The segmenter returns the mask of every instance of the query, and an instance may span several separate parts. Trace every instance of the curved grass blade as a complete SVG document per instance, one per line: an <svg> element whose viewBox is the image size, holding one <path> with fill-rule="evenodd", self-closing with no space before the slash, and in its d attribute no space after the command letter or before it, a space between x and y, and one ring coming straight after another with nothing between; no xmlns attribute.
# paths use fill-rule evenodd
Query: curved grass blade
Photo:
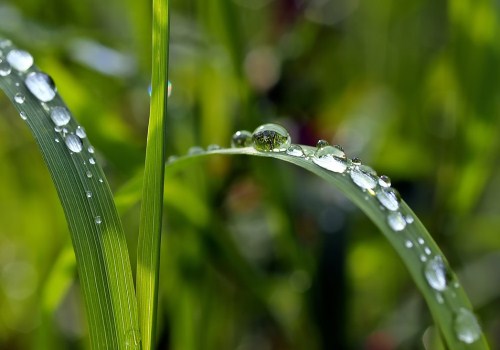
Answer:
<svg viewBox="0 0 500 350"><path fill-rule="evenodd" d="M165 123L167 108L169 22L169 0L153 0L153 32L152 92L144 174L143 191L139 230L137 264L137 295L141 333L143 337L143 349L148 350L155 347L156 314L157 310L161 232L163 208L164 171L165 153L165 136L166 132Z"/></svg>
<svg viewBox="0 0 500 350"><path fill-rule="evenodd" d="M426 301L432 315L450 349L489 349L486 340L473 313L471 304L457 278L449 267L443 254L423 225L410 208L402 200L398 202L398 208L395 212L383 206L377 197L377 193L383 188L378 182L373 188L362 190L351 178L352 169L356 166L351 162L344 173L338 173L322 168L312 161L315 148L308 146L300 146L305 153L294 156L286 153L260 152L251 147L242 148L220 149L199 154L180 157L166 165L166 174L173 173L209 155L247 155L274 158L299 166L317 175L339 190L369 216L372 221L376 224L400 256Z"/></svg>
<svg viewBox="0 0 500 350"><path fill-rule="evenodd" d="M0 87L13 103L33 134L50 172L66 216L76 257L79 276L85 301L90 335L91 347L98 349L108 348L117 349L136 349L140 347L140 336L138 326L137 308L130 264L124 233L115 207L110 189L101 168L94 159L94 151L86 136L84 129L73 119L59 96L51 79L39 71L33 64L33 59L29 53L17 49L7 40L0 39Z"/></svg>

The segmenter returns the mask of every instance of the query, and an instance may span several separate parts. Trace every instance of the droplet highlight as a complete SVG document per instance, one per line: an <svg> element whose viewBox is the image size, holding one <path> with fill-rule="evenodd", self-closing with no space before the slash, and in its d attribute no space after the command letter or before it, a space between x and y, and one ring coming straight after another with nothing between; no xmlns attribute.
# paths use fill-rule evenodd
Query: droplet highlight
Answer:
<svg viewBox="0 0 500 350"><path fill-rule="evenodd" d="M51 111L50 116L56 127L61 127L68 124L68 123L71 119L71 117L69 112L65 107L57 106L53 107Z"/></svg>
<svg viewBox="0 0 500 350"><path fill-rule="evenodd" d="M235 148L239 148L248 147L252 145L252 135L249 131L245 130L240 130L242 131L236 131L233 135L231 141L231 147Z"/></svg>
<svg viewBox="0 0 500 350"><path fill-rule="evenodd" d="M428 284L434 289L438 291L442 291L446 289L448 284L447 279L447 273L445 264L441 256L436 256L429 260L425 266L424 273L426 279Z"/></svg>
<svg viewBox="0 0 500 350"><path fill-rule="evenodd" d="M391 229L397 232L404 230L406 226L406 222L404 218L400 212L392 212L387 215L387 222Z"/></svg>
<svg viewBox="0 0 500 350"><path fill-rule="evenodd" d="M80 126L78 126L75 132L76 135L82 139L87 137L86 132L84 128Z"/></svg>
<svg viewBox="0 0 500 350"><path fill-rule="evenodd" d="M70 151L77 153L81 152L83 148L82 143L79 137L78 137L75 135L71 134L67 136L65 140L66 145Z"/></svg>
<svg viewBox="0 0 500 350"><path fill-rule="evenodd" d="M356 166L351 169L350 175L353 182L359 187L363 189L372 189L376 187L378 182L374 170L367 166L359 165L361 166Z"/></svg>
<svg viewBox="0 0 500 350"><path fill-rule="evenodd" d="M29 91L39 100L43 102L48 102L54 99L56 95L56 89L55 84L51 77L45 73L37 72L32 72L27 76L25 80L25 84Z"/></svg>
<svg viewBox="0 0 500 350"><path fill-rule="evenodd" d="M270 123L262 125L255 129L252 135L253 145L256 150L263 152L284 152L290 147L291 143L291 138L287 130L283 127L279 125Z"/></svg>
<svg viewBox="0 0 500 350"><path fill-rule="evenodd" d="M20 93L16 93L14 96L14 101L19 104L23 104L25 101L25 97L24 95Z"/></svg>
<svg viewBox="0 0 500 350"><path fill-rule="evenodd" d="M25 51L16 49L11 51L7 54L6 58L11 67L21 72L25 72L26 71L33 66L34 60L31 54Z"/></svg>
<svg viewBox="0 0 500 350"><path fill-rule="evenodd" d="M471 344L478 340L481 335L481 328L479 324L475 315L469 310L464 308L460 308L455 318L454 323L455 334L460 341L467 344Z"/></svg>
<svg viewBox="0 0 500 350"><path fill-rule="evenodd" d="M100 216L96 216L95 219L95 223L99 225L102 223L102 218Z"/></svg>

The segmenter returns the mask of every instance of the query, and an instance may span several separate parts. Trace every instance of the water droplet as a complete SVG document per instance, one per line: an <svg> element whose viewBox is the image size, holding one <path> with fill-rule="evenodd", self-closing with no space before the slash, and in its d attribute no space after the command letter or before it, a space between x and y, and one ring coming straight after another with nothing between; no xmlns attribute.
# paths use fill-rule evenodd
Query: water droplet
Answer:
<svg viewBox="0 0 500 350"><path fill-rule="evenodd" d="M356 166L352 168L350 174L351 178L355 184L359 187L363 189L374 189L377 185L377 180L374 170L369 167L361 165L362 166Z"/></svg>
<svg viewBox="0 0 500 350"><path fill-rule="evenodd" d="M361 159L357 157L353 158L352 157L351 162L355 165L361 165L362 163Z"/></svg>
<svg viewBox="0 0 500 350"><path fill-rule="evenodd" d="M454 323L454 327L457 338L461 341L467 344L471 344L480 338L481 332L481 328L474 314L470 311L464 308L460 308L455 318Z"/></svg>
<svg viewBox="0 0 500 350"><path fill-rule="evenodd" d="M292 144L287 150L286 153L289 155L297 157L304 157L305 155L304 151L301 146L296 144Z"/></svg>
<svg viewBox="0 0 500 350"><path fill-rule="evenodd" d="M91 198L92 196L92 192L90 191L86 191L86 196L87 198Z"/></svg>
<svg viewBox="0 0 500 350"><path fill-rule="evenodd" d="M338 173L344 173L348 166L347 161L343 158L331 155L332 154L327 154L320 157L315 156L311 159L315 164L325 169Z"/></svg>
<svg viewBox="0 0 500 350"><path fill-rule="evenodd" d="M384 188L389 188L391 185L391 180L388 176L384 175L381 175L378 181L380 186Z"/></svg>
<svg viewBox="0 0 500 350"><path fill-rule="evenodd" d="M171 163L177 160L178 158L177 156L173 155L172 155L168 157L167 162L167 163Z"/></svg>
<svg viewBox="0 0 500 350"><path fill-rule="evenodd" d="M53 107L51 111L50 116L52 120L56 126L56 128L59 127L66 125L71 119L70 113L69 112L65 107L58 106L54 107ZM60 132L60 127L59 130Z"/></svg>
<svg viewBox="0 0 500 350"><path fill-rule="evenodd" d="M59 143L60 142L59 138L56 138L54 139L56 143Z"/></svg>
<svg viewBox="0 0 500 350"><path fill-rule="evenodd" d="M27 116L25 112L23 111L21 111L19 115L20 115L21 119L26 120L27 118Z"/></svg>
<svg viewBox="0 0 500 350"><path fill-rule="evenodd" d="M14 97L15 102L19 104L23 104L25 100L25 96L24 95L20 93L16 93Z"/></svg>
<svg viewBox="0 0 500 350"><path fill-rule="evenodd" d="M270 123L259 126L253 133L252 137L254 148L259 151L264 152L284 152L290 147L291 143L291 138L287 130L283 127L279 125Z"/></svg>
<svg viewBox="0 0 500 350"><path fill-rule="evenodd" d="M16 49L11 51L7 54L6 58L9 64L15 69L21 72L24 72L31 68L34 62L32 55L25 51Z"/></svg>
<svg viewBox="0 0 500 350"><path fill-rule="evenodd" d="M8 47L12 45L12 44L11 40L7 39L0 39L0 48L2 48L3 49Z"/></svg>
<svg viewBox="0 0 500 350"><path fill-rule="evenodd" d="M94 154L95 150L94 147L90 146L88 147L88 151L90 154Z"/></svg>
<svg viewBox="0 0 500 350"><path fill-rule="evenodd" d="M7 61L0 59L0 76L8 76L11 72L11 67Z"/></svg>
<svg viewBox="0 0 500 350"><path fill-rule="evenodd" d="M391 187L387 188L382 187L380 190L376 192L376 196L379 202L387 209L391 211L395 211L399 209L399 205L400 199L399 193L395 189Z"/></svg>
<svg viewBox="0 0 500 350"><path fill-rule="evenodd" d="M82 143L80 139L76 136L71 134L66 137L65 142L69 150L73 152L78 153L82 151Z"/></svg>
<svg viewBox="0 0 500 350"><path fill-rule="evenodd" d="M427 261L427 257L425 255L421 255L420 258L421 262L426 262Z"/></svg>
<svg viewBox="0 0 500 350"><path fill-rule="evenodd" d="M424 238L419 237L421 238L417 238L419 239L417 240L420 245L422 245L426 242L422 239Z"/></svg>
<svg viewBox="0 0 500 350"><path fill-rule="evenodd" d="M211 144L207 146L207 151L214 151L219 150L222 148L217 144Z"/></svg>
<svg viewBox="0 0 500 350"><path fill-rule="evenodd" d="M94 158L90 157L92 158L89 158L89 163L93 165L95 165L95 163L96 163Z"/></svg>
<svg viewBox="0 0 500 350"><path fill-rule="evenodd" d="M413 246L413 242L412 242L409 240L408 239L405 243L405 246L408 248L412 248Z"/></svg>
<svg viewBox="0 0 500 350"><path fill-rule="evenodd" d="M408 216L405 216L405 219L408 224L412 224L414 222L414 218L410 215L406 215Z"/></svg>
<svg viewBox="0 0 500 350"><path fill-rule="evenodd" d="M235 148L239 148L248 147L252 145L252 135L249 131L245 130L241 130L234 133L231 140L231 147Z"/></svg>
<svg viewBox="0 0 500 350"><path fill-rule="evenodd" d="M425 247L424 250L424 251L427 255L431 255L432 252L431 251L429 247Z"/></svg>
<svg viewBox="0 0 500 350"><path fill-rule="evenodd" d="M317 147L317 148L314 154L315 157L319 158L327 155L336 156L334 157L345 159L346 157L345 153L341 147L337 145L333 146L327 145L323 145L325 146ZM318 141L318 144L320 144L323 140L319 140L321 141Z"/></svg>
<svg viewBox="0 0 500 350"><path fill-rule="evenodd" d="M444 299L441 293L436 293L436 300L439 304L443 304L444 303Z"/></svg>
<svg viewBox="0 0 500 350"><path fill-rule="evenodd" d="M45 73L37 72L33 72L27 75L25 80L25 84L28 89L37 99L43 102L47 102L53 100L56 95L56 89L55 84L51 77Z"/></svg>
<svg viewBox="0 0 500 350"><path fill-rule="evenodd" d="M395 231L402 231L406 226L406 222L404 218L400 212L390 212L387 217L387 221L390 227Z"/></svg>
<svg viewBox="0 0 500 350"><path fill-rule="evenodd" d="M95 219L95 223L99 225L102 223L102 220L100 216L96 216Z"/></svg>
<svg viewBox="0 0 500 350"><path fill-rule="evenodd" d="M87 178L92 178L92 176L93 176L91 171L87 170L86 173Z"/></svg>
<svg viewBox="0 0 500 350"><path fill-rule="evenodd" d="M105 181L101 178L100 177L98 181L101 183L102 183Z"/></svg>
<svg viewBox="0 0 500 350"><path fill-rule="evenodd" d="M196 155L204 153L204 149L202 147L196 146L192 146L194 147L189 148L188 153L190 155Z"/></svg>
<svg viewBox="0 0 500 350"><path fill-rule="evenodd" d="M173 86L171 82L169 81L171 80L168 80L167 91L167 96L170 97L172 93Z"/></svg>
<svg viewBox="0 0 500 350"><path fill-rule="evenodd" d="M76 135L82 139L87 137L86 133L84 128L80 126L78 126L75 132Z"/></svg>
<svg viewBox="0 0 500 350"><path fill-rule="evenodd" d="M317 141L316 147L319 149L330 145L328 141L321 139Z"/></svg>
<svg viewBox="0 0 500 350"><path fill-rule="evenodd" d="M436 256L429 260L426 265L424 271L425 276L428 283L432 288L438 291L442 291L446 289L448 284L447 272L445 264L441 256Z"/></svg>

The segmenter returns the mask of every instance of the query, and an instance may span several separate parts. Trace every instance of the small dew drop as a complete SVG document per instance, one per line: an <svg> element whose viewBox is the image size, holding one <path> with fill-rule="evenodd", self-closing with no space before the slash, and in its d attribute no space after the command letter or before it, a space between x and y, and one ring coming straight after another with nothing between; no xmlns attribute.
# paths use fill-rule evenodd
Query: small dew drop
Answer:
<svg viewBox="0 0 500 350"><path fill-rule="evenodd" d="M414 218L410 215L406 215L408 216L405 216L405 219L408 224L412 224L414 222Z"/></svg>
<svg viewBox="0 0 500 350"><path fill-rule="evenodd" d="M430 248L426 247L424 249L425 254L430 255L431 255L432 252L431 252Z"/></svg>
<svg viewBox="0 0 500 350"><path fill-rule="evenodd" d="M75 132L76 135L82 139L87 137L86 133L84 128L80 126L78 126Z"/></svg>
<svg viewBox="0 0 500 350"><path fill-rule="evenodd" d="M15 102L19 104L23 104L25 100L25 96L24 95L20 93L16 93L14 97Z"/></svg>
<svg viewBox="0 0 500 350"><path fill-rule="evenodd" d="M22 110L19 114L21 118L21 119L26 120L27 118L27 116L25 112L23 111Z"/></svg>
<svg viewBox="0 0 500 350"><path fill-rule="evenodd" d="M408 239L405 243L405 246L408 248L412 248L413 246L413 242L412 242L409 240Z"/></svg>
<svg viewBox="0 0 500 350"><path fill-rule="evenodd" d="M219 150L222 148L217 144L211 144L207 146L207 151L214 151Z"/></svg>
<svg viewBox="0 0 500 350"><path fill-rule="evenodd" d="M376 176L371 168L364 166L356 166L351 169L350 175L353 182L359 187L363 189L374 189L377 185L377 180Z"/></svg>
<svg viewBox="0 0 500 350"><path fill-rule="evenodd" d="M11 68L10 64L7 61L0 59L0 76L4 77L9 75L10 74L12 69Z"/></svg>
<svg viewBox="0 0 500 350"><path fill-rule="evenodd" d="M455 318L454 323L455 334L460 341L467 344L472 344L480 338L481 332L481 328L474 314L469 310L464 308L460 308Z"/></svg>
<svg viewBox="0 0 500 350"><path fill-rule="evenodd" d="M314 154L314 156L318 158L329 155L339 158L345 159L346 157L345 153L341 147L337 145L333 146L331 146L327 144L327 145L322 146L317 148ZM325 140L321 140L317 142L319 144Z"/></svg>
<svg viewBox="0 0 500 350"><path fill-rule="evenodd" d="M98 178L100 179L98 180L101 184L102 183L104 182L102 178Z"/></svg>
<svg viewBox="0 0 500 350"><path fill-rule="evenodd" d="M421 255L420 258L421 262L426 262L427 261L427 257L425 255Z"/></svg>
<svg viewBox="0 0 500 350"><path fill-rule="evenodd" d="M59 143L60 142L59 138L56 138L54 139L56 143Z"/></svg>
<svg viewBox="0 0 500 350"><path fill-rule="evenodd" d="M400 212L392 212L387 215L387 221L392 230L397 231L402 231L406 226L406 222Z"/></svg>
<svg viewBox="0 0 500 350"><path fill-rule="evenodd" d="M347 161L343 158L338 157L328 154L329 155L324 155L320 157L313 156L312 160L315 164L327 170L338 173L344 173L346 170L348 166Z"/></svg>
<svg viewBox="0 0 500 350"><path fill-rule="evenodd" d="M4 49L12 45L12 44L11 40L7 39L0 39L0 48L3 49Z"/></svg>
<svg viewBox="0 0 500 350"><path fill-rule="evenodd" d="M417 238L419 239L417 240L420 245L423 245L425 243L424 239L420 237L421 238Z"/></svg>
<svg viewBox="0 0 500 350"><path fill-rule="evenodd" d="M391 180L388 176L384 175L381 175L378 180L379 185L384 188L389 188L391 185Z"/></svg>
<svg viewBox="0 0 500 350"><path fill-rule="evenodd" d="M444 303L444 299L441 293L436 293L436 300L439 304L443 304Z"/></svg>
<svg viewBox="0 0 500 350"><path fill-rule="evenodd" d="M292 144L287 150L286 153L289 155L296 157L305 157L305 155L304 151L301 146L296 144Z"/></svg>
<svg viewBox="0 0 500 350"><path fill-rule="evenodd" d="M204 153L204 149L202 147L196 146L192 146L194 147L189 148L188 153L188 155L196 155Z"/></svg>
<svg viewBox="0 0 500 350"><path fill-rule="evenodd" d="M352 157L351 162L355 165L361 165L362 163L361 159L357 157L353 158Z"/></svg>
<svg viewBox="0 0 500 350"><path fill-rule="evenodd" d="M90 157L92 158L89 158L89 163L93 165L95 165L95 163L96 163L94 158Z"/></svg>
<svg viewBox="0 0 500 350"><path fill-rule="evenodd" d="M86 171L86 174L87 178L92 178L92 176L93 176L91 171L87 170L89 171Z"/></svg>
<svg viewBox="0 0 500 350"><path fill-rule="evenodd" d="M17 71L24 72L31 68L34 62L32 55L25 51L16 49L11 51L7 54L6 58L11 67L17 70Z"/></svg>
<svg viewBox="0 0 500 350"><path fill-rule="evenodd" d="M441 256L436 256L428 261L425 266L424 273L427 281L430 286L434 289L438 291L442 291L446 289L448 284L447 279L447 274L446 267Z"/></svg>
<svg viewBox="0 0 500 350"><path fill-rule="evenodd" d="M39 100L43 102L47 102L53 100L56 95L56 89L55 84L51 77L45 73L37 72L33 72L27 75L25 80L25 84L29 91Z"/></svg>
<svg viewBox="0 0 500 350"><path fill-rule="evenodd" d="M252 135L253 145L256 150L263 152L285 152L290 147L291 143L291 138L287 130L283 127L279 125L270 123L262 125L255 129Z"/></svg>
<svg viewBox="0 0 500 350"><path fill-rule="evenodd" d="M399 193L395 189L390 187L386 188L387 187L383 187L378 191L376 192L376 196L379 202L387 209L391 211L395 211L399 209L400 198Z"/></svg>
<svg viewBox="0 0 500 350"><path fill-rule="evenodd" d="M100 216L96 216L95 219L95 223L99 225L102 223L102 220Z"/></svg>
<svg viewBox="0 0 500 350"><path fill-rule="evenodd" d="M90 154L94 154L95 150L94 147L90 146L89 145L88 149L87 149Z"/></svg>
<svg viewBox="0 0 500 350"><path fill-rule="evenodd" d="M231 141L231 147L235 148L239 148L248 147L252 145L252 135L249 131L245 130L240 130L242 131L236 131L233 135Z"/></svg>
<svg viewBox="0 0 500 350"><path fill-rule="evenodd" d="M82 143L79 137L76 136L71 134L72 135L68 135L65 140L66 145L70 151L77 153L81 152L83 148Z"/></svg>
<svg viewBox="0 0 500 350"><path fill-rule="evenodd" d="M319 149L330 145L328 141L321 139L317 141L316 147Z"/></svg>
<svg viewBox="0 0 500 350"><path fill-rule="evenodd" d="M92 196L92 192L90 191L86 191L86 196L87 198L91 198Z"/></svg>
<svg viewBox="0 0 500 350"><path fill-rule="evenodd" d="M51 111L50 116L56 127L60 127L66 125L70 121L71 117L69 112L65 107L58 106L54 107L53 107Z"/></svg>

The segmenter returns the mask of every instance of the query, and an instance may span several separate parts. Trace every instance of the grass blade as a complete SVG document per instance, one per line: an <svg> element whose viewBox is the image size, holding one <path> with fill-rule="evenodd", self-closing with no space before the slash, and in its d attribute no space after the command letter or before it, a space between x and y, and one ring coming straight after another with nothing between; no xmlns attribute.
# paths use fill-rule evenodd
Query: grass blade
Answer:
<svg viewBox="0 0 500 350"><path fill-rule="evenodd" d="M70 115L61 99L50 86L50 81L38 81L36 85L37 89L28 89L26 77L41 76L37 68L31 64L18 66L7 60L8 54L13 52L15 59L16 49L8 40L0 40L0 49L3 53L0 80L0 87L16 107L32 132L38 144L51 175L64 210L70 231L76 258L79 275L86 306L92 348L134 349L140 346L137 309L130 264L124 233L114 204L112 195L102 170L93 157L93 150L83 130ZM55 110L68 112L60 120L56 126L51 115ZM18 59L27 58L32 61L31 55L17 51Z"/></svg>
<svg viewBox="0 0 500 350"><path fill-rule="evenodd" d="M472 308L468 298L454 273L449 269L444 256L435 242L420 221L404 201L400 201L400 212L413 218L413 222L405 226L403 230L395 232L388 223L387 218L389 211L381 206L375 196L368 191L362 191L351 179L349 175L336 173L325 169L317 165L308 157L300 157L289 155L285 153L260 152L251 147L214 150L199 154L180 157L166 165L166 174L171 175L177 171L185 169L190 163L197 162L209 155L246 155L273 158L288 162L303 168L324 179L331 185L339 190L369 216L372 221L377 225L399 255L410 273L415 283L425 299L432 315L450 349L489 349L483 334L476 328L478 332L476 340L469 344L458 338L459 329L456 322L463 316L470 316ZM434 258L439 256L442 260L446 275L446 288L442 290L437 290L430 285L425 274L426 265ZM316 148L308 146L301 146L308 155L314 152ZM411 241L411 248L406 245ZM474 332L474 324L470 325Z"/></svg>
<svg viewBox="0 0 500 350"><path fill-rule="evenodd" d="M158 291L158 283L163 203L165 149L165 124L167 105L169 16L168 0L153 0L153 34L152 91L144 176L138 247L137 278L137 295L139 310L140 327L143 341L143 349L149 349L154 348Z"/></svg>

